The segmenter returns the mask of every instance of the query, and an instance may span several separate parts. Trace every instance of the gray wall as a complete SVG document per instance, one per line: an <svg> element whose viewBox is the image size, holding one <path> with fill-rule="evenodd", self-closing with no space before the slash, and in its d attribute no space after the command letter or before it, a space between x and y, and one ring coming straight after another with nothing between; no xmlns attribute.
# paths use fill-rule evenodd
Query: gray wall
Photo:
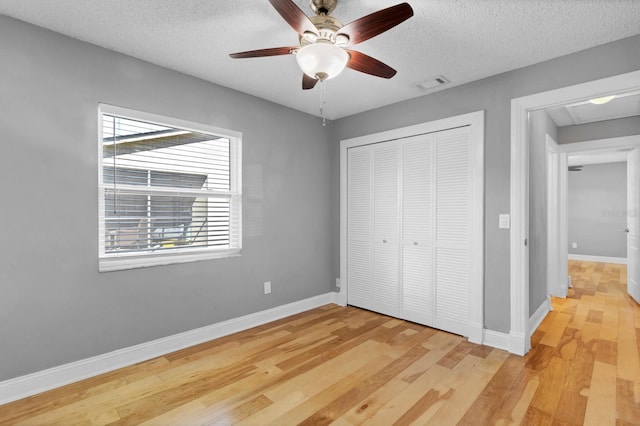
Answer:
<svg viewBox="0 0 640 426"><path fill-rule="evenodd" d="M627 225L627 166L625 162L614 163L586 165L578 172L569 172L568 181L569 254L627 258L627 234L623 232ZM579 245L575 249L571 247L573 241Z"/></svg>
<svg viewBox="0 0 640 426"><path fill-rule="evenodd" d="M603 121L572 126L566 126L558 128L558 143L561 144L579 142L602 139L635 135L640 134L640 115L636 116L612 120Z"/></svg>
<svg viewBox="0 0 640 426"><path fill-rule="evenodd" d="M633 71L640 69L640 35L590 49L439 92L345 118L335 122L334 137L341 140L485 109L485 249L484 254L485 328L501 332L508 332L510 327L510 309L509 230L498 229L498 213L509 213L510 175L510 99ZM334 202L334 249L337 245L339 233L338 203ZM335 178L332 182L334 200L338 197L338 185ZM334 250L334 264L338 264L339 252ZM334 168L339 157L334 149ZM433 74L433 70L425 70L425 75Z"/></svg>
<svg viewBox="0 0 640 426"><path fill-rule="evenodd" d="M2 238L0 248L0 381L78 360L332 291L337 269L331 256L333 221L330 191L333 143L318 119L278 105L0 16L0 178ZM245 247L241 257L108 273L98 273L97 111L98 101L243 132ZM273 293L264 296L262 282L272 280Z"/></svg>
<svg viewBox="0 0 640 426"><path fill-rule="evenodd" d="M550 135L556 141L558 128L545 110L537 110L530 113L530 147L529 170L530 190L529 199L529 312L532 316L548 296L547 281L547 235L548 213L547 186L546 135Z"/></svg>

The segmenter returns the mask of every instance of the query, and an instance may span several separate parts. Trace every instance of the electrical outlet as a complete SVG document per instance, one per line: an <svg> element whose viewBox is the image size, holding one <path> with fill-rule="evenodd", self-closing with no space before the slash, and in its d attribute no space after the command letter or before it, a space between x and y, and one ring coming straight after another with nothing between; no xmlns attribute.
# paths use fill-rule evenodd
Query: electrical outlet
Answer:
<svg viewBox="0 0 640 426"><path fill-rule="evenodd" d="M340 288L341 286L341 282L340 278L336 278L336 284L335 284L337 288Z"/></svg>
<svg viewBox="0 0 640 426"><path fill-rule="evenodd" d="M271 282L269 281L264 283L264 294L270 294L271 292Z"/></svg>
<svg viewBox="0 0 640 426"><path fill-rule="evenodd" d="M572 244L572 248L578 248L577 242L573 242Z"/></svg>

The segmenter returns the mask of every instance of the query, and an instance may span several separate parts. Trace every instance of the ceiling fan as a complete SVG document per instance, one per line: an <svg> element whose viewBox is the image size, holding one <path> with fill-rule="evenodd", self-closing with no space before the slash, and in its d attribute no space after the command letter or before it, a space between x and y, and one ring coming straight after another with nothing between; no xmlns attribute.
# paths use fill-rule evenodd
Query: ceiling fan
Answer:
<svg viewBox="0 0 640 426"><path fill-rule="evenodd" d="M367 55L347 48L372 38L392 28L413 16L413 11L409 3L403 3L375 12L344 25L336 18L330 15L337 5L337 0L310 0L310 6L316 15L310 18L291 0L268 0L271 4L284 19L299 35L299 46L278 47L241 52L230 54L231 58L249 58L295 54L298 63L303 72L302 89L313 89L317 82L327 80L339 74L345 67L371 75L388 79L396 75L396 70L378 60Z"/></svg>

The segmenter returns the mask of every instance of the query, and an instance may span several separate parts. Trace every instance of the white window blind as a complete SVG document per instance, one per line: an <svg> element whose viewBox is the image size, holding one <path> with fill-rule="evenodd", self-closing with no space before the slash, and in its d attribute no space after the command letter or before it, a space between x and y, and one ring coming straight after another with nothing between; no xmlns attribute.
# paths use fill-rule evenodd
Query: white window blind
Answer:
<svg viewBox="0 0 640 426"><path fill-rule="evenodd" d="M206 126L105 105L101 105L100 160L99 184L100 194L100 270L112 270L230 256L238 254L241 247L241 225L240 136L231 132Z"/></svg>

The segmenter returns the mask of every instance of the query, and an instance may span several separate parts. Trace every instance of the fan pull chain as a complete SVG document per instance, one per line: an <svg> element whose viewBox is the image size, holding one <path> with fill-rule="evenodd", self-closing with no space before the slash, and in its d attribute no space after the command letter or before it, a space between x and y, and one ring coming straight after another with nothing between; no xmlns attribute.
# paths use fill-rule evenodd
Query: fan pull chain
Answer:
<svg viewBox="0 0 640 426"><path fill-rule="evenodd" d="M326 100L325 85L323 80L320 81L321 87L321 101L320 112L322 119L322 126L326 128L326 120L324 108L326 103Z"/></svg>

